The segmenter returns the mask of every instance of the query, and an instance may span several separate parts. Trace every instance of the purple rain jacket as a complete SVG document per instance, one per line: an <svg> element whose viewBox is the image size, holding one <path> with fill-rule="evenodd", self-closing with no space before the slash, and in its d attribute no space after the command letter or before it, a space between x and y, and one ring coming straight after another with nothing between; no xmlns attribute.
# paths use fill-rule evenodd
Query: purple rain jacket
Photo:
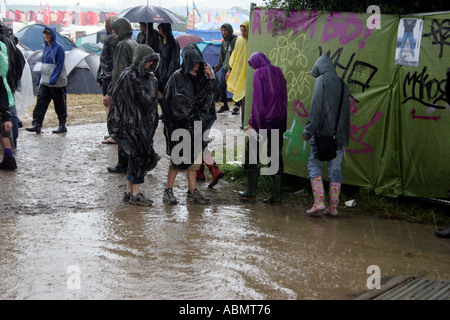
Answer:
<svg viewBox="0 0 450 320"><path fill-rule="evenodd" d="M279 129L282 133L286 131L287 119L287 94L286 81L280 68L272 65L266 56L260 52L256 52L248 59L249 64L255 69L254 74L253 85L254 89L253 94L253 101L251 115L248 123L256 130L263 129Z"/></svg>

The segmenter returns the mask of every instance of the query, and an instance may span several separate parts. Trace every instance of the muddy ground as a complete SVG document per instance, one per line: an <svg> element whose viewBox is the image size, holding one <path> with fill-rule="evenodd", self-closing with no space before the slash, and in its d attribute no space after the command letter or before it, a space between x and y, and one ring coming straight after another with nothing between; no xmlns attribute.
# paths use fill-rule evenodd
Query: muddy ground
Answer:
<svg viewBox="0 0 450 320"><path fill-rule="evenodd" d="M57 126L51 107L41 135L37 135L21 129L16 155L18 170L14 172L0 172L0 181L2 185L0 217L0 299L284 299L349 299L367 289L368 267L378 266L383 279L406 274L416 274L428 279L450 281L450 241L434 237L434 226L397 221L375 219L362 215L345 214L336 219L305 217L305 211L313 199L300 198L275 208L262 203L263 194L255 202L246 202L238 200L236 183L223 180L213 189L207 189L208 181L199 183L198 188L211 198L211 204L203 205L188 202L185 197L187 182L184 174L178 175L174 192L180 203L174 206L164 205L162 200L169 160L164 153L164 140L161 124L155 135L157 152L163 156L156 169L147 176L141 191L155 201L153 207L138 207L122 202L121 198L126 183L124 174L109 174L105 167L116 163L117 146L100 144L106 132L103 109L97 107L89 117L68 120L68 133L59 136L50 132ZM228 114L220 115L215 128L239 128L239 117ZM70 106L69 116L83 107ZM29 115L23 117L24 126L30 125Z"/></svg>

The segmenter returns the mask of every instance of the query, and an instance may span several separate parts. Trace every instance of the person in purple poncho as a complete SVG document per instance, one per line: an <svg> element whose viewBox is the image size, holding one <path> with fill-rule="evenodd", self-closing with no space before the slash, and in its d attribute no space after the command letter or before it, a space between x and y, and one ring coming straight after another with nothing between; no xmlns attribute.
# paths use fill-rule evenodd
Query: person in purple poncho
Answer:
<svg viewBox="0 0 450 320"><path fill-rule="evenodd" d="M253 84L254 89L253 94L253 101L251 115L246 130L249 134L255 136L257 132L260 137L264 137L267 131L267 156L269 160L269 168L276 167L275 174L272 174L272 196L264 200L265 203L276 205L281 205L281 176L283 169L282 149L283 145L283 134L286 130L287 120L287 94L286 81L280 68L272 65L266 56L260 52L254 52L248 61L250 67L254 69ZM239 193L239 197L247 199L255 199L258 179L258 167L254 160L258 158L259 153L257 148L252 148L252 143L250 143L251 136L247 142L245 160L245 168L247 172L248 183L247 190Z"/></svg>

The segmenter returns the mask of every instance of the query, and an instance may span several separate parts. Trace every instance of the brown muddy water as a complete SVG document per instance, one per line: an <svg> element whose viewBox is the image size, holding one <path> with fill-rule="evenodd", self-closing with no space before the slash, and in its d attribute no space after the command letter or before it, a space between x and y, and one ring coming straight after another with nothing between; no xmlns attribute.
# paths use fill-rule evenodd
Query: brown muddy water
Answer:
<svg viewBox="0 0 450 320"><path fill-rule="evenodd" d="M428 279L450 281L450 241L434 237L434 226L375 219L358 215L344 215L336 219L306 217L303 202L284 203L279 207L266 206L259 198L255 203L238 201L234 183L223 180L213 189L207 189L208 181L199 183L198 187L213 200L209 205L203 205L187 202L185 196L187 182L184 173L178 176L175 186L175 194L180 203L174 206L164 205L162 200L169 160L164 156L155 170L149 173L140 190L155 201L153 207L136 207L122 202L121 197L126 184L125 175L108 173L105 167L116 163L116 146L99 143L106 133L106 124L68 125L68 133L64 135L51 134L52 127L46 127L40 136L21 130L16 157L19 169L14 172L0 172L1 193L0 226L0 299L272 299L348 299L367 289L370 266L378 266L382 279L407 274L419 274ZM237 126L236 116L220 114L217 127ZM164 155L164 138L160 124L155 138L158 154Z"/></svg>

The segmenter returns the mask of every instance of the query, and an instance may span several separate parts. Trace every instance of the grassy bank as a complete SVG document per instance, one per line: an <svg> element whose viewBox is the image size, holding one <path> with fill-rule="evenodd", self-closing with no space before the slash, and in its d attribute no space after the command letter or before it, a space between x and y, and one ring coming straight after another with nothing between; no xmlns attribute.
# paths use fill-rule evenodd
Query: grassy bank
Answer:
<svg viewBox="0 0 450 320"><path fill-rule="evenodd" d="M417 223L436 225L442 227L446 227L450 225L450 207L420 200L406 197L391 198L378 195L372 190L343 184L342 188L339 211L341 215L365 215L380 219L394 219ZM312 205L313 199L311 188L308 179L290 175L284 175L282 182L282 200L284 204L302 205L307 209ZM242 167L225 164L220 167L224 173L227 180L236 184L236 189L245 190L247 183L246 171ZM270 194L271 190L271 178L268 176L260 176L258 182L258 194ZM344 202L352 199L356 201L356 207L350 208L345 207ZM329 184L325 182L325 190L327 191Z"/></svg>

